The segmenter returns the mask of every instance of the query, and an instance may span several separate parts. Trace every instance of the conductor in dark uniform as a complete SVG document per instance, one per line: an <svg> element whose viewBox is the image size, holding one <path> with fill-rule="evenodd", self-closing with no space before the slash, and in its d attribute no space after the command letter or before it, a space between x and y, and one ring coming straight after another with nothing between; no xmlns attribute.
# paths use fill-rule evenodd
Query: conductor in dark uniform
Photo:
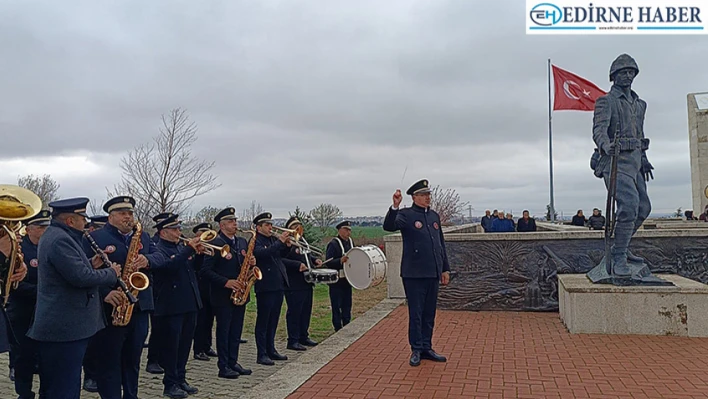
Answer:
<svg viewBox="0 0 708 399"><path fill-rule="evenodd" d="M409 341L412 352L409 362L411 366L418 366L422 358L445 363L446 358L436 353L432 348L432 338L436 311L438 291L440 282L444 285L449 283L449 265L439 216L434 210L430 209L431 191L427 180L419 180L405 192L412 197L413 205L409 208L399 209L402 199L400 189L393 194L393 205L387 212L383 225L384 230L391 232L400 231L403 239L403 249L401 265L401 275L408 304L409 314Z"/></svg>
<svg viewBox="0 0 708 399"><path fill-rule="evenodd" d="M189 259L195 254L198 247L199 238L192 238L186 246L181 240L181 223L178 219L178 215L174 214L162 220L156 225L160 238L156 247L167 259L164 266L153 271L155 306L153 327L159 326L160 338L157 342L158 346L159 362L165 371L163 380L164 388L163 395L172 398L185 398L189 395L198 393L198 389L186 382L186 367L196 324L197 313L202 305L196 274Z"/></svg>
<svg viewBox="0 0 708 399"><path fill-rule="evenodd" d="M36 343L26 335L32 321L36 304L37 290L37 272L38 262L37 249L40 238L50 223L50 211L42 210L35 216L24 221L27 233L21 243L21 249L25 260L25 264L29 265L27 277L19 283L16 289L11 290L7 307L7 314L15 339L11 344L11 348L15 361L15 390L20 398L31 398L35 396L32 390L33 378L36 362Z"/></svg>
<svg viewBox="0 0 708 399"><path fill-rule="evenodd" d="M214 320L214 315L210 299L210 285L209 280L201 276L205 254L199 253L194 255L190 261L192 263L192 267L196 272L199 283L199 287L202 303L202 307L199 311L197 317L197 324L195 329L193 345L194 360L210 361L210 357L217 357L217 354L212 347L212 340ZM192 231L197 237L212 228L210 223L205 222L195 226Z"/></svg>
<svg viewBox="0 0 708 399"><path fill-rule="evenodd" d="M352 287L346 278L344 271L344 265L348 259L345 254L353 247L353 242L351 238L351 221L342 221L336 227L338 232L338 236L332 239L328 245L326 251L326 255L327 259L331 259L327 264L329 268L337 270L339 274L339 280L335 283L329 285L329 291L332 313L332 322L335 331L339 331L342 327L347 325L351 320L352 298Z"/></svg>
<svg viewBox="0 0 708 399"><path fill-rule="evenodd" d="M309 254L303 255L300 248L296 246L292 246L287 258L283 259L286 269L290 285L285 289L285 298L287 305L286 320L288 336L287 349L302 351L306 350L306 346L314 346L318 344L309 338L309 331L313 302L313 283L308 283L305 279L304 272L308 270L305 257L308 256L311 267L320 266L322 261ZM293 216L286 221L285 228L290 229L302 229L302 224L300 220Z"/></svg>
<svg viewBox="0 0 708 399"><path fill-rule="evenodd" d="M285 289L290 285L283 259L290 251L291 244L288 231L276 237L272 233L272 215L267 212L255 217L253 221L257 232L254 254L259 268L263 275L262 279L255 282L255 291L257 298L257 315L255 329L257 352L257 364L274 365L273 360L287 360L287 356L279 354L275 348L275 336L280 316Z"/></svg>
<svg viewBox="0 0 708 399"><path fill-rule="evenodd" d="M86 198L75 198L51 202L52 219L38 246L38 268L37 301L34 319L27 336L36 341L39 354L41 387L44 399L65 398L79 398L81 387L81 368L89 338L104 328L105 322L101 307L99 287L115 287L120 270L117 265L104 269L94 269L102 264L96 257L91 263L84 252L83 243L83 230L86 223Z"/></svg>
<svg viewBox="0 0 708 399"><path fill-rule="evenodd" d="M138 302L134 305L130 321L127 326L113 326L112 321L112 313L120 298L125 297L121 290L102 289L101 294L108 326L94 337L98 357L101 362L97 379L99 393L102 399L137 399L140 363L144 342L147 337L149 313L154 310L152 275L152 271L165 265L166 257L156 249L147 232L143 231L140 237L140 247L134 266L147 275L151 282L147 289L140 291L137 296ZM107 255L110 260L124 267L126 262L129 248L132 241L134 228L134 211L135 199L127 196L117 196L104 203L103 209L108 215L108 223L101 229L90 233L96 243ZM86 253L93 252L86 241L85 246Z"/></svg>
<svg viewBox="0 0 708 399"><path fill-rule="evenodd" d="M237 378L241 375L250 375L253 371L243 368L238 362L241 334L242 336L246 304L238 306L233 304L231 297L233 290L239 288L240 283L238 279L246 252L248 244L244 238L235 236L238 230L234 207L228 207L219 212L214 219L219 225L218 236L209 243L219 247L229 245L230 251L224 258L217 252L212 256L205 256L204 262L201 273L201 278L210 284L209 291L211 305L216 318L216 341L218 357L218 376L222 378L231 379ZM251 265L255 265L255 257L249 261ZM250 302L250 296L246 302Z"/></svg>

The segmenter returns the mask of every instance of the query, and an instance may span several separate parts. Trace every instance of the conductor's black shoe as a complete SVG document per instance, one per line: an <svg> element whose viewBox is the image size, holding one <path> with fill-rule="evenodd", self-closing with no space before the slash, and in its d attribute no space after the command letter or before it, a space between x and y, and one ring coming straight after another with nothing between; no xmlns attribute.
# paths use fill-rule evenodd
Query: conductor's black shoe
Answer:
<svg viewBox="0 0 708 399"><path fill-rule="evenodd" d="M13 368L11 368L9 372L9 378L11 381L15 381L15 369Z"/></svg>
<svg viewBox="0 0 708 399"><path fill-rule="evenodd" d="M282 355L280 354L276 351L268 355L269 358L273 360L283 361L288 360L288 357L286 355Z"/></svg>
<svg viewBox="0 0 708 399"><path fill-rule="evenodd" d="M231 368L233 370L237 372L241 375L250 375L252 374L252 370L243 368L239 363L235 363Z"/></svg>
<svg viewBox="0 0 708 399"><path fill-rule="evenodd" d="M218 357L217 352L216 352L211 348L209 348L209 350L205 352L206 355L210 357Z"/></svg>
<svg viewBox="0 0 708 399"><path fill-rule="evenodd" d="M179 386L182 390L186 392L190 395L192 395L198 393L199 390L195 387L190 386L188 383L184 382L179 385Z"/></svg>
<svg viewBox="0 0 708 399"><path fill-rule="evenodd" d="M181 389L176 385L173 385L168 388L167 386L163 391L163 396L169 397L175 399L180 399L187 398L189 394L185 391Z"/></svg>
<svg viewBox="0 0 708 399"><path fill-rule="evenodd" d="M240 339L240 343L246 343L249 342L245 339Z"/></svg>
<svg viewBox="0 0 708 399"><path fill-rule="evenodd" d="M275 364L273 360L269 357L264 355L265 356L259 356L257 360L258 365L259 364L271 366Z"/></svg>
<svg viewBox="0 0 708 399"><path fill-rule="evenodd" d="M86 378L83 384L83 388L85 391L94 393L98 392L97 383L94 379Z"/></svg>
<svg viewBox="0 0 708 399"><path fill-rule="evenodd" d="M421 361L421 355L419 351L413 351L410 358L409 363L412 366L419 366Z"/></svg>
<svg viewBox="0 0 708 399"><path fill-rule="evenodd" d="M162 374L164 373L164 369L157 364L155 363L150 363L146 365L146 370L148 373L155 374Z"/></svg>
<svg viewBox="0 0 708 399"><path fill-rule="evenodd" d="M218 374L218 377L222 378L231 379L235 379L239 377L239 373L229 368L224 369L226 370L220 370Z"/></svg>
<svg viewBox="0 0 708 399"><path fill-rule="evenodd" d="M287 349L298 351L306 351L307 349L306 347L299 343L293 343L295 344L291 344L287 345Z"/></svg>
<svg viewBox="0 0 708 399"><path fill-rule="evenodd" d="M301 345L313 347L319 344L309 338L308 338L304 340L299 341Z"/></svg>
<svg viewBox="0 0 708 399"><path fill-rule="evenodd" d="M209 361L210 359L205 353L201 352L199 353L195 353L194 355L194 359L197 360L205 361Z"/></svg>
<svg viewBox="0 0 708 399"><path fill-rule="evenodd" d="M446 362L446 357L441 355L437 353L431 349L432 350L426 350L421 352L420 356L422 359L426 359L438 362Z"/></svg>

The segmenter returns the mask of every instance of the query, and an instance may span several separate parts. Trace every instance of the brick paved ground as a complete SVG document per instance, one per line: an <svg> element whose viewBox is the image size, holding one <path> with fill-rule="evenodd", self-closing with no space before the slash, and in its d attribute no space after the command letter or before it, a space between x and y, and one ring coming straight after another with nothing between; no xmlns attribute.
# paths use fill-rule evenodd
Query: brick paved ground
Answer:
<svg viewBox="0 0 708 399"><path fill-rule="evenodd" d="M409 350L407 343L407 309L401 306L328 364L288 398L582 398L708 398L708 339L646 336L588 335L572 335L566 332L557 313L467 312L439 311L433 344L437 351L448 356L448 362L443 364L425 361L417 368L408 366Z"/></svg>
<svg viewBox="0 0 708 399"><path fill-rule="evenodd" d="M187 367L187 381L201 391L189 398L237 398L251 387L259 383L279 369L287 362L276 362L276 366L264 366L255 364L256 356L255 340L253 336L245 336L248 342L242 346L239 356L239 362L242 366L253 369L253 374L249 376L241 376L235 380L228 380L217 377L218 371L215 358L207 362L194 360L190 357ZM160 398L163 392L162 375L155 375L145 372L147 348L143 352L143 362L140 377L140 387L139 394L141 399ZM16 398L13 382L8 378L8 353L0 354L0 398ZM276 347L281 353L287 355L290 361L296 359L300 352L293 351L285 349L285 343L276 343ZM99 399L99 395L82 391L81 399ZM35 392L38 392L38 376L35 376Z"/></svg>

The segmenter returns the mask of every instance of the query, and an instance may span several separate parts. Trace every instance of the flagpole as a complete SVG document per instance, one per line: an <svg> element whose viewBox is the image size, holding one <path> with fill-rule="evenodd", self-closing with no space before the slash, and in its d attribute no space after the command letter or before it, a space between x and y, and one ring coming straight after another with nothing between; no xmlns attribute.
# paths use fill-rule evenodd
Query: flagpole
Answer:
<svg viewBox="0 0 708 399"><path fill-rule="evenodd" d="M551 94L551 60L549 57L548 62L548 118L549 154L549 163L550 185L550 216L551 222L555 222L554 192L553 169L552 137L552 117Z"/></svg>

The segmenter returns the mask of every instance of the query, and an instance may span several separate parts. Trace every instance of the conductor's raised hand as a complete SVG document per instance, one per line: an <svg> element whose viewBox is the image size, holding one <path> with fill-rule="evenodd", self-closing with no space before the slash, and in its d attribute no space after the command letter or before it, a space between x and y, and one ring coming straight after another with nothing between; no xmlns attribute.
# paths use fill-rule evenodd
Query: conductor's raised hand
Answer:
<svg viewBox="0 0 708 399"><path fill-rule="evenodd" d="M392 198L393 200L393 206L394 208L398 208L402 201L402 197L401 190L399 189L397 189Z"/></svg>

